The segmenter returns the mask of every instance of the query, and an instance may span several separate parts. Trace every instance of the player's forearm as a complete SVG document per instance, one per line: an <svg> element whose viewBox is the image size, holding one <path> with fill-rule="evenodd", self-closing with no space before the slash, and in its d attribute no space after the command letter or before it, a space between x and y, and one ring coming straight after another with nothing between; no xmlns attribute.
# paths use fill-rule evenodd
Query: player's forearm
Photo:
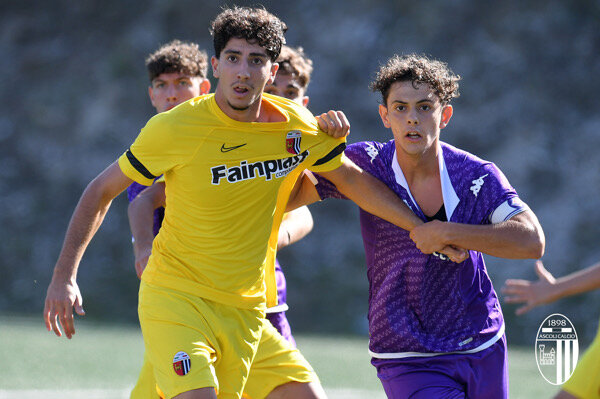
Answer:
<svg viewBox="0 0 600 399"><path fill-rule="evenodd" d="M383 183L348 160L344 165L333 171L319 174L334 183L338 190L366 211L384 219L406 230L410 230L423 223L392 190Z"/></svg>
<svg viewBox="0 0 600 399"><path fill-rule="evenodd" d="M554 288L556 292L557 299L558 299L582 293L600 288L600 262L583 270L578 271L557 279L554 284Z"/></svg>
<svg viewBox="0 0 600 399"><path fill-rule="evenodd" d="M490 255L504 258L519 259L539 259L544 253L544 237L540 227L514 220L509 220L498 224L488 225L473 225L454 223L445 223L443 236L445 244L477 251Z"/></svg>
<svg viewBox="0 0 600 399"><path fill-rule="evenodd" d="M53 280L66 281L75 281L79 264L88 245L101 224L109 208L113 198L105 195L100 188L97 180L93 180L88 186L83 193L70 221L65 237L60 255L55 267L53 275Z"/></svg>
<svg viewBox="0 0 600 399"><path fill-rule="evenodd" d="M154 213L155 208L152 202L148 201L146 197L139 195L134 201L129 204L128 211L128 215L131 231L133 238L133 246L136 259L140 252L152 246L154 235L153 231Z"/></svg>
<svg viewBox="0 0 600 399"><path fill-rule="evenodd" d="M280 226L278 244L278 248L282 248L298 241L305 237L312 229L314 224L312 216L308 207L304 206L286 214Z"/></svg>

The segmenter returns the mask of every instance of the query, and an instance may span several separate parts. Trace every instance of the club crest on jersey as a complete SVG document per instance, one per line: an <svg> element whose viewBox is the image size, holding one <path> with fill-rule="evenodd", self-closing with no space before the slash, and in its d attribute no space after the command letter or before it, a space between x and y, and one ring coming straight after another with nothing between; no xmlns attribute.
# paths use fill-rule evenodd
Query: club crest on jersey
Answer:
<svg viewBox="0 0 600 399"><path fill-rule="evenodd" d="M188 354L182 351L180 351L174 356L173 361L173 367L176 374L182 376L188 374L191 368L191 362L190 358Z"/></svg>
<svg viewBox="0 0 600 399"><path fill-rule="evenodd" d="M290 153L296 155L301 152L301 131L297 130L292 130L287 133L286 138L286 150Z"/></svg>

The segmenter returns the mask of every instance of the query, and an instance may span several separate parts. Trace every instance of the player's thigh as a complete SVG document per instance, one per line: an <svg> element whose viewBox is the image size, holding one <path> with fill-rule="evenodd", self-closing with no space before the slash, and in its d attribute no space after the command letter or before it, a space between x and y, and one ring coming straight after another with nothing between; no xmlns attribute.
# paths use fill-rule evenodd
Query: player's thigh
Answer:
<svg viewBox="0 0 600 399"><path fill-rule="evenodd" d="M176 291L149 285L143 282L140 291L139 314L146 350L154 371L157 384L167 397L172 397L185 392L210 387L219 391L219 397L239 398L261 333L262 320L260 312L234 308Z"/></svg>
<svg viewBox="0 0 600 399"><path fill-rule="evenodd" d="M265 321L264 326L258 348L250 370L249 376L244 389L244 397L252 399L261 399L267 397L275 388L291 382L300 383L309 383L320 388L320 383L316 374L304 356L286 340L277 331L269 322Z"/></svg>

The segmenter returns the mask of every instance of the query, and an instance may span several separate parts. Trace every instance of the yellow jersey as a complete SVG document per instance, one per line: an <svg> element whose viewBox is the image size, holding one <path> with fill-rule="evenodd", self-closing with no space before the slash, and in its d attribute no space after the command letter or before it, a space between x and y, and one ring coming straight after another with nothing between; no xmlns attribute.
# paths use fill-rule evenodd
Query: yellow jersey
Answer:
<svg viewBox="0 0 600 399"><path fill-rule="evenodd" d="M285 98L264 94L262 99L280 112L286 121L265 123L236 121L230 118L218 107L213 93L192 99L166 112L158 114L149 121L131 146L117 161L124 174L139 183L150 185L156 176L164 174L166 189L166 208L162 228L153 243L152 254L142 277L147 283L183 291L217 302L243 308L263 308L277 304L274 264L278 231L292 187L303 170L326 171L339 167L343 161L344 139L334 139L319 130L316 120L307 109Z"/></svg>

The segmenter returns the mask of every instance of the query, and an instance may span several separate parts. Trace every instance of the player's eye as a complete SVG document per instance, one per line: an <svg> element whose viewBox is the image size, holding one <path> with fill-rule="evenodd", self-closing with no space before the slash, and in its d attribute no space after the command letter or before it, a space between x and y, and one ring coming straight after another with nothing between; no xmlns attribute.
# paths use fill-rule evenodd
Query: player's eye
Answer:
<svg viewBox="0 0 600 399"><path fill-rule="evenodd" d="M422 109L420 110L427 111L431 110L431 106L427 104L422 104L420 108Z"/></svg>
<svg viewBox="0 0 600 399"><path fill-rule="evenodd" d="M157 83L155 83L154 86L156 88L161 88L165 87L165 83L161 82Z"/></svg>
<svg viewBox="0 0 600 399"><path fill-rule="evenodd" d="M263 64L263 60L260 58L254 58L251 60L252 64L256 65L260 65Z"/></svg>
<svg viewBox="0 0 600 399"><path fill-rule="evenodd" d="M266 93L276 95L276 90L272 88L268 87L270 88L265 88L265 90L264 90Z"/></svg>
<svg viewBox="0 0 600 399"><path fill-rule="evenodd" d="M285 96L289 99L298 97L298 91L294 90L288 90L287 92L286 90Z"/></svg>
<svg viewBox="0 0 600 399"><path fill-rule="evenodd" d="M237 57L234 55L228 55L227 57L227 61L231 62L235 62L237 61Z"/></svg>
<svg viewBox="0 0 600 399"><path fill-rule="evenodd" d="M406 110L406 107L403 105L398 105L394 108L398 111L402 111Z"/></svg>
<svg viewBox="0 0 600 399"><path fill-rule="evenodd" d="M180 86L189 87L191 86L191 82L186 80L183 80L179 81L179 83Z"/></svg>

